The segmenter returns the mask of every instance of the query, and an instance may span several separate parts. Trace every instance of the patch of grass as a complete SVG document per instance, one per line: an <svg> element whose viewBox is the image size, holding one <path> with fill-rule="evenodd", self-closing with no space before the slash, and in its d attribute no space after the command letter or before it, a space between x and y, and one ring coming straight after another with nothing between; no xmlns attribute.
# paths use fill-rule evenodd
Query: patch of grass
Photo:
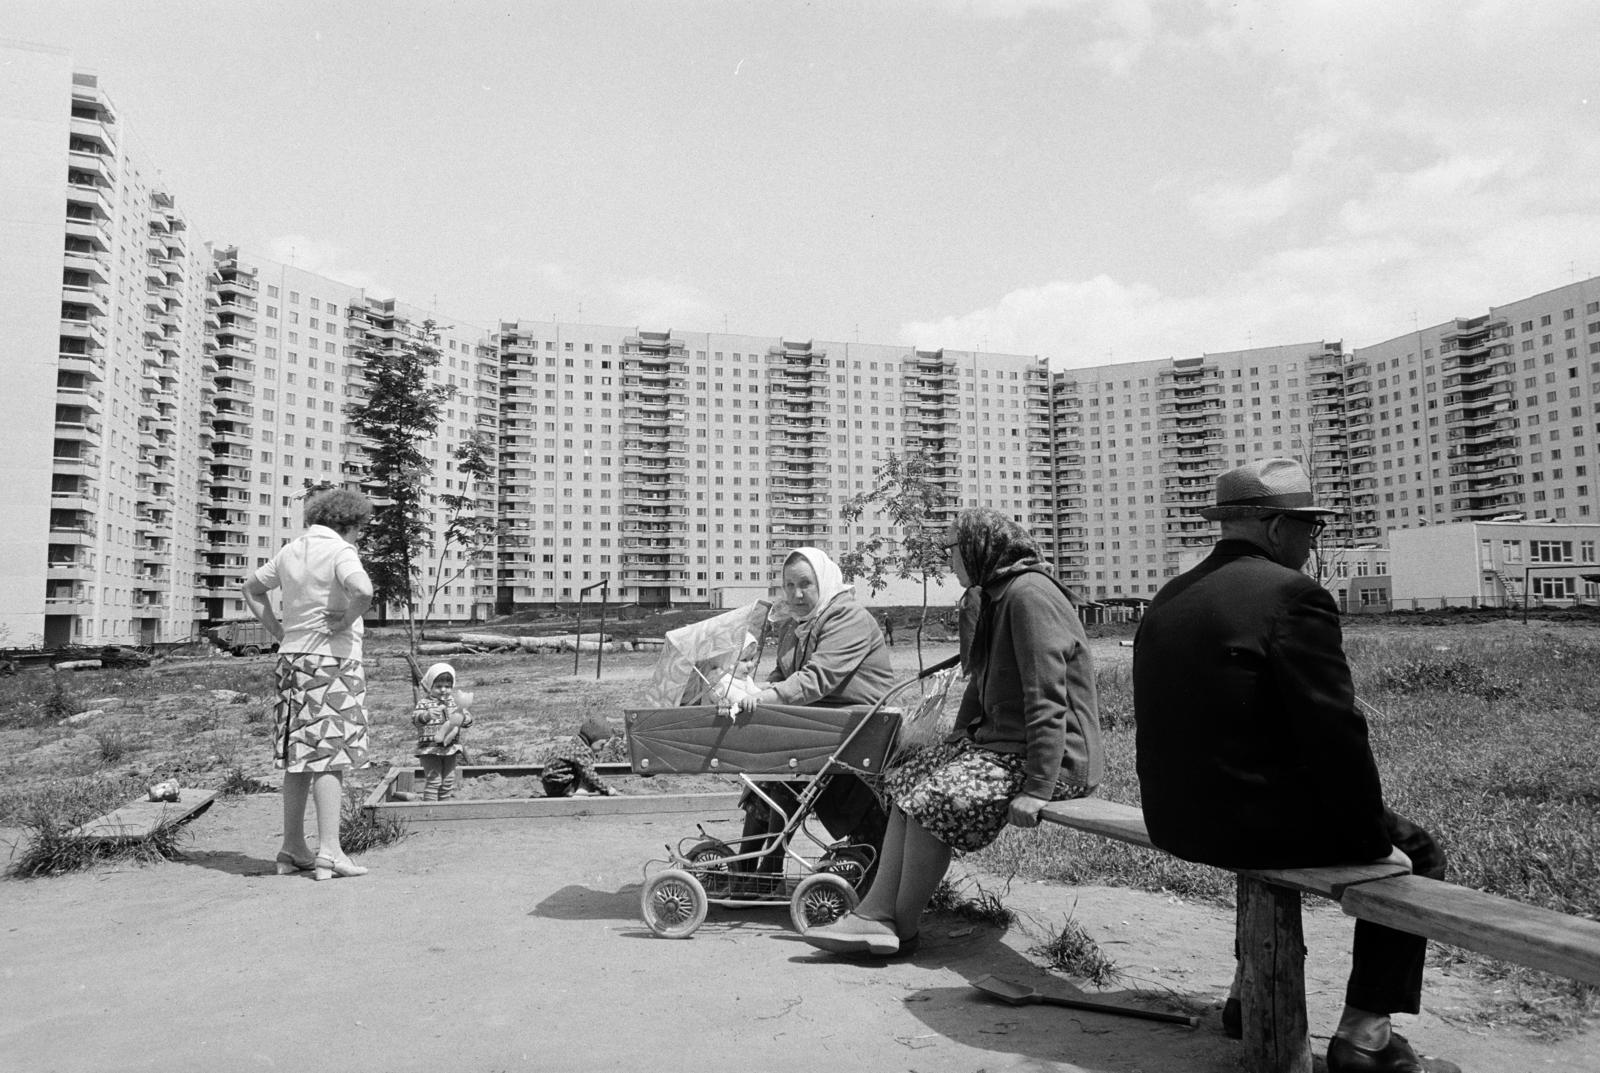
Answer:
<svg viewBox="0 0 1600 1073"><path fill-rule="evenodd" d="M409 835L408 825L403 818L380 816L361 807L365 793L362 787L352 784L346 786L341 809L340 830L340 846L347 854L358 853L398 842Z"/></svg>
<svg viewBox="0 0 1600 1073"><path fill-rule="evenodd" d="M93 734L99 747L100 762L107 765L115 765L125 758L130 750L130 744L123 730L116 726L100 728Z"/></svg>
<svg viewBox="0 0 1600 1073"><path fill-rule="evenodd" d="M58 673L52 675L50 689L43 703L43 716L46 721L59 722L76 714L83 709L71 690L68 689L62 676Z"/></svg>
<svg viewBox="0 0 1600 1073"><path fill-rule="evenodd" d="M1405 659L1382 667L1375 673L1375 685L1379 690L1401 695L1414 694L1455 693L1492 700L1510 695L1516 691L1518 685L1514 680L1460 657L1445 657Z"/></svg>
<svg viewBox="0 0 1600 1073"><path fill-rule="evenodd" d="M988 890L975 880L968 880L959 885L946 878L936 888L927 905L928 911L948 914L976 924L986 924L1002 930L1009 928L1016 920L1016 913L1003 903L1002 899L1005 889L998 893ZM962 889L968 882L974 890L969 894Z"/></svg>
<svg viewBox="0 0 1600 1073"><path fill-rule="evenodd" d="M219 793L224 796L238 796L277 792L277 787L254 776L246 774L240 766L236 765L226 771L219 786Z"/></svg>
<svg viewBox="0 0 1600 1073"><path fill-rule="evenodd" d="M1040 943L1029 949L1029 953L1042 957L1050 968L1074 976L1086 979L1098 986L1105 987L1117 981L1123 975L1111 958L1106 955L1082 924L1068 916L1057 929L1052 929Z"/></svg>
<svg viewBox="0 0 1600 1073"><path fill-rule="evenodd" d="M178 824L163 824L144 839L104 840L81 837L72 833L75 828L117 807L142 790L133 779L88 778L60 781L32 794L21 809L22 824L27 830L21 851L12 862L7 874L14 878L39 878L82 870L105 860L151 862L176 858L183 831Z"/></svg>
<svg viewBox="0 0 1600 1073"><path fill-rule="evenodd" d="M1352 622L1346 626L1346 646L1390 807L1433 831L1447 851L1451 882L1590 919L1600 919L1600 751L1576 745L1600 740L1600 637L1591 629L1544 625L1490 629L1430 629L1414 638ZM1051 825L1029 833L1009 827L993 845L966 859L980 869L1069 884L1116 885L1232 905L1236 879L1231 873ZM1430 944L1431 963L1468 965L1526 996L1503 1014L1534 1030L1573 1023L1600 1007L1600 991L1457 949ZM1131 685L1124 673L1098 675L1108 773L1098 795L1134 805L1140 804L1135 762Z"/></svg>

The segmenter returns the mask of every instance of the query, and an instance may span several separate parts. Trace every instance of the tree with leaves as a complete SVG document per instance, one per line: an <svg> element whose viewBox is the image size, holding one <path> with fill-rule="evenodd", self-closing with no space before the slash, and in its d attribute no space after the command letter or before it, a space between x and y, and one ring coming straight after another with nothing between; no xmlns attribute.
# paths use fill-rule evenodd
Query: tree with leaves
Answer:
<svg viewBox="0 0 1600 1073"><path fill-rule="evenodd" d="M876 536L840 554L838 561L846 579L864 579L873 595L883 590L892 578L921 580L922 603L917 632L917 648L920 667L922 637L928 614L928 586L946 577L947 556L944 544L944 523L941 517L947 498L942 486L929 477L930 463L923 453L915 450L891 456L874 468L874 488L855 495L840 508L845 524L856 523L868 510L887 519L896 535Z"/></svg>
<svg viewBox="0 0 1600 1073"><path fill-rule="evenodd" d="M424 320L419 333L403 335L386 347L362 347L360 356L368 394L365 400L349 405L345 410L355 431L368 439L366 474L362 483L376 504L362 544L362 558L373 584L381 615L392 604L406 609L410 648L415 653L417 587L422 573L416 562L420 548L428 542L430 517L425 489L432 466L422 447L435 436L443 404L454 394L454 388L430 383L429 374L441 362L434 320Z"/></svg>
<svg viewBox="0 0 1600 1073"><path fill-rule="evenodd" d="M499 528L492 499L475 494L475 484L491 489L494 476L495 445L492 438L483 432L475 432L453 451L457 472L462 478L461 493L440 495L437 500L447 512L447 521L433 569L423 619L429 620L438 595L467 572L490 557ZM447 569L447 558L452 547L459 547L463 553L459 565L453 570Z"/></svg>

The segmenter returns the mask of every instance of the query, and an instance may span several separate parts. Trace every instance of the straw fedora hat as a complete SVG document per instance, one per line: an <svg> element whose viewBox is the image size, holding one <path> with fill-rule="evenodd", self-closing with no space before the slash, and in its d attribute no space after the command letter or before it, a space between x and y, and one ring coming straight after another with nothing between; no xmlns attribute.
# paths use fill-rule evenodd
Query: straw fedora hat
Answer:
<svg viewBox="0 0 1600 1073"><path fill-rule="evenodd" d="M1313 519L1319 516L1339 514L1340 510L1314 504L1309 476L1299 462L1286 458L1271 458L1251 462L1221 474L1217 480L1215 505L1199 510L1202 517L1212 521L1251 516L1286 514Z"/></svg>

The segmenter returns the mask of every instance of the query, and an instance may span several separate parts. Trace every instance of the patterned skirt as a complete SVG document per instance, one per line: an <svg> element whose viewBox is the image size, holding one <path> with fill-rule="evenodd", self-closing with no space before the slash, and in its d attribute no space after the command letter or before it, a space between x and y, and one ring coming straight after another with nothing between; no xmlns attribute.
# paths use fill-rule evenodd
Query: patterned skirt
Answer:
<svg viewBox="0 0 1600 1073"><path fill-rule="evenodd" d="M887 774L885 784L889 796L900 809L956 852L971 852L993 843L1009 821L1009 801L1020 793L1026 780L1024 756L989 751L964 740L938 743L921 750ZM1089 791L1066 781L1064 773L1058 780L1050 800L1061 800L1083 796Z"/></svg>
<svg viewBox="0 0 1600 1073"><path fill-rule="evenodd" d="M364 672L361 660L319 655L280 654L276 670L277 699L274 708L274 755L276 766L290 773L341 771L366 765L369 751Z"/></svg>

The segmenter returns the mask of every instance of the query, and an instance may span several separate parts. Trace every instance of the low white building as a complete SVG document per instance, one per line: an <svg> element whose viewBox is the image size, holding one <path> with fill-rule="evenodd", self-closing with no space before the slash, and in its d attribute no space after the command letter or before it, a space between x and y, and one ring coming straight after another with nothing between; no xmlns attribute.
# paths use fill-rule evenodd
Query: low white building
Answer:
<svg viewBox="0 0 1600 1073"><path fill-rule="evenodd" d="M1559 605L1600 601L1600 585L1585 579L1585 574L1600 574L1595 552L1600 541L1600 525L1513 518L1502 520L1442 524L1389 531L1393 607L1398 610L1448 606L1520 607L1524 602Z"/></svg>

